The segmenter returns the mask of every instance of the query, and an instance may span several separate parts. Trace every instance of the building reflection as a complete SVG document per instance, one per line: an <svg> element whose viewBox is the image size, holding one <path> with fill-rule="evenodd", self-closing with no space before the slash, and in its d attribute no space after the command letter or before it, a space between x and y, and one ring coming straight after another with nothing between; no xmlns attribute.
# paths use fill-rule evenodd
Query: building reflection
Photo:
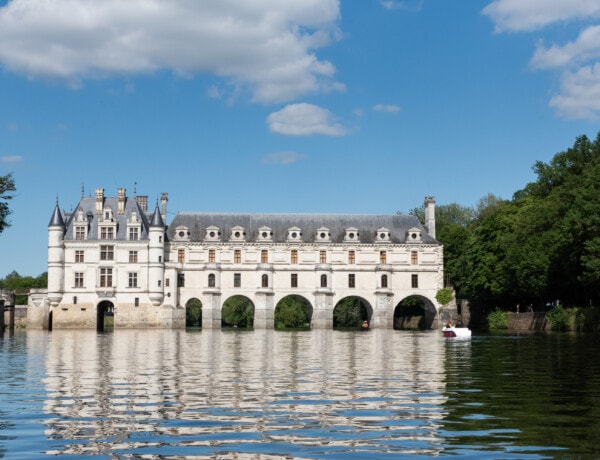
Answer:
<svg viewBox="0 0 600 460"><path fill-rule="evenodd" d="M405 333L383 329L356 333L321 330L302 332L203 330L195 333L175 330L120 330L108 335L90 331L55 330L47 341L45 421L45 433L53 446L49 454L125 454L156 458L171 455L209 456L219 452L236 452L237 457L258 459L299 457L302 449L318 448L320 453L352 451L434 454L442 450L439 429L444 413L446 379L444 360L446 352L443 340L432 333Z"/></svg>

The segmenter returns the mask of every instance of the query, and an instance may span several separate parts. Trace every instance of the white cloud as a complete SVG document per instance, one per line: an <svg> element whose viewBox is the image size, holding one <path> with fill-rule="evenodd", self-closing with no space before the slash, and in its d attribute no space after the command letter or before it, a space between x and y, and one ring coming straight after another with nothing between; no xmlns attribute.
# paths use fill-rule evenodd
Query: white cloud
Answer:
<svg viewBox="0 0 600 460"><path fill-rule="evenodd" d="M541 44L538 45L535 53L531 60L531 65L535 68L553 68L560 67L579 62L586 61L600 57L600 26L590 26L582 31L576 40L561 46L554 45L546 48Z"/></svg>
<svg viewBox="0 0 600 460"><path fill-rule="evenodd" d="M559 114L567 118L576 119L597 119L600 112L600 62L592 66L586 66L581 68L575 72L566 72L563 76L560 94L552 98L550 102L550 106L555 107Z"/></svg>
<svg viewBox="0 0 600 460"><path fill-rule="evenodd" d="M392 113L396 113L400 111L400 107L396 105L386 104L377 104L372 108L374 111Z"/></svg>
<svg viewBox="0 0 600 460"><path fill-rule="evenodd" d="M307 156L293 151L284 151L282 152L276 152L268 154L263 157L263 162L273 164L290 164L295 163L304 159Z"/></svg>
<svg viewBox="0 0 600 460"><path fill-rule="evenodd" d="M303 103L288 105L279 111L271 113L267 118L267 123L271 131L281 134L301 136L319 134L333 136L342 136L346 134L346 129L340 124L335 122L333 115L328 110L312 104Z"/></svg>
<svg viewBox="0 0 600 460"><path fill-rule="evenodd" d="M24 157L16 155L11 155L13 156L1 156L0 158L0 162L5 163L17 163L22 161Z"/></svg>
<svg viewBox="0 0 600 460"><path fill-rule="evenodd" d="M402 1L390 0L380 0L380 4L385 8L389 10L399 9L404 10L415 12L421 10L423 4L423 0L412 0L410 1L406 0Z"/></svg>
<svg viewBox="0 0 600 460"><path fill-rule="evenodd" d="M575 19L587 19L600 17L600 2L596 0L495 0L484 8L482 12L493 20L497 31L530 31L542 28L556 22L563 22Z"/></svg>
<svg viewBox="0 0 600 460"><path fill-rule="evenodd" d="M201 73L213 74L225 79L232 87L250 89L253 101L266 103L286 101L310 93L343 89L343 85L333 80L335 69L332 63L317 58L314 51L328 45L339 37L338 23L340 15L339 0L205 0L201 1L171 0L167 2L156 0L13 0L0 8L0 62L13 71L32 77L61 79L76 87L85 79L155 72L166 69L180 75L190 76Z"/></svg>
<svg viewBox="0 0 600 460"><path fill-rule="evenodd" d="M561 73L561 83L559 92L550 100L549 105L555 108L560 116L568 118L597 118L600 113L600 75L598 60L600 56L600 26L595 24L600 16L600 0L495 0L483 9L483 14L488 15L495 23L496 31L542 31L537 34L544 34L543 28L556 23L572 23L581 28L576 39L563 45L554 43L548 44L543 40L538 43L530 62L531 67L535 69L558 69Z"/></svg>

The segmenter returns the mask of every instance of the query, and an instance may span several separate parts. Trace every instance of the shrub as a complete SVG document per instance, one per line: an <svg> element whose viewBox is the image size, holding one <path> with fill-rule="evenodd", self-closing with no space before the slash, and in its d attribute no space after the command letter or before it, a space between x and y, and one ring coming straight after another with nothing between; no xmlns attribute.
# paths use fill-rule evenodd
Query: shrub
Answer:
<svg viewBox="0 0 600 460"><path fill-rule="evenodd" d="M568 328L570 316L568 311L564 309L561 305L557 305L547 312L546 316L551 325L551 329L555 331L563 331Z"/></svg>
<svg viewBox="0 0 600 460"><path fill-rule="evenodd" d="M508 329L508 315L506 311L503 311L497 308L489 314L487 318L489 327L491 329Z"/></svg>
<svg viewBox="0 0 600 460"><path fill-rule="evenodd" d="M439 304L443 306L444 306L451 302L453 298L453 290L449 288L441 288L436 294L436 299Z"/></svg>

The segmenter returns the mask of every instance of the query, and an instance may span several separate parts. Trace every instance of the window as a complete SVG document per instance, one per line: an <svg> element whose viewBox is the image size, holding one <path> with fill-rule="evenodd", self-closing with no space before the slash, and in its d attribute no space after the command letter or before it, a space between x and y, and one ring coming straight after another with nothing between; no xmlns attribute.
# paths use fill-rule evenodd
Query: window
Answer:
<svg viewBox="0 0 600 460"><path fill-rule="evenodd" d="M139 228L137 227L130 227L129 230L129 240L139 240Z"/></svg>
<svg viewBox="0 0 600 460"><path fill-rule="evenodd" d="M348 277L348 287L351 288L355 288L355 274L349 274Z"/></svg>
<svg viewBox="0 0 600 460"><path fill-rule="evenodd" d="M74 275L74 285L76 288L80 288L84 287L84 277L82 272L76 272Z"/></svg>
<svg viewBox="0 0 600 460"><path fill-rule="evenodd" d="M129 251L129 263L137 263L138 261L138 251Z"/></svg>
<svg viewBox="0 0 600 460"><path fill-rule="evenodd" d="M101 268L100 271L100 287L112 287L112 268Z"/></svg>
<svg viewBox="0 0 600 460"><path fill-rule="evenodd" d="M134 305L135 307L139 307L139 297L135 297L134 300Z"/></svg>
<svg viewBox="0 0 600 460"><path fill-rule="evenodd" d="M269 279L267 274L263 274L261 277L261 287L264 288L268 288L269 284L268 285Z"/></svg>
<svg viewBox="0 0 600 460"><path fill-rule="evenodd" d="M166 287L170 287L170 278L166 278L165 281L165 285Z"/></svg>
<svg viewBox="0 0 600 460"><path fill-rule="evenodd" d="M261 263L266 264L264 263L268 263L268 251L266 250L261 250Z"/></svg>
<svg viewBox="0 0 600 460"><path fill-rule="evenodd" d="M84 240L86 235L86 230L84 226L76 226L75 229L75 239L78 240Z"/></svg>
<svg viewBox="0 0 600 460"><path fill-rule="evenodd" d="M208 287L213 288L216 286L216 279L215 275L211 273L211 274L208 275Z"/></svg>
<svg viewBox="0 0 600 460"><path fill-rule="evenodd" d="M73 304L76 305L78 301L78 300L77 296L74 296L73 299Z"/></svg>
<svg viewBox="0 0 600 460"><path fill-rule="evenodd" d="M388 278L385 274L381 276L381 287L383 288L387 288L388 286Z"/></svg>
<svg viewBox="0 0 600 460"><path fill-rule="evenodd" d="M241 274L239 273L234 273L234 287L238 288L241 287Z"/></svg>
<svg viewBox="0 0 600 460"><path fill-rule="evenodd" d="M386 251L380 251L380 264L387 264L387 255Z"/></svg>
<svg viewBox="0 0 600 460"><path fill-rule="evenodd" d="M298 251L296 250L291 250L291 263L293 264L297 264L298 262Z"/></svg>
<svg viewBox="0 0 600 460"><path fill-rule="evenodd" d="M102 245L100 247L100 252L101 252L100 256L100 260L114 260L114 246Z"/></svg>
<svg viewBox="0 0 600 460"><path fill-rule="evenodd" d="M291 287L294 288L298 287L298 275L294 273L295 274L291 274Z"/></svg>
<svg viewBox="0 0 600 460"><path fill-rule="evenodd" d="M327 263L327 252L325 250L321 250L320 253L320 263L322 264Z"/></svg>
<svg viewBox="0 0 600 460"><path fill-rule="evenodd" d="M348 252L348 263L351 264L355 264L355 252L356 251L352 250Z"/></svg>
<svg viewBox="0 0 600 460"><path fill-rule="evenodd" d="M178 252L178 263L184 263L185 257L185 250L183 249L179 249Z"/></svg>
<svg viewBox="0 0 600 460"><path fill-rule="evenodd" d="M237 249L239 250L234 250L234 263L238 264L241 263L241 250Z"/></svg>
<svg viewBox="0 0 600 460"><path fill-rule="evenodd" d="M185 274L181 273L178 273L177 278L177 287L185 287Z"/></svg>
<svg viewBox="0 0 600 460"><path fill-rule="evenodd" d="M326 288L327 286L327 275L323 274L322 274L320 278L320 285L322 288Z"/></svg>
<svg viewBox="0 0 600 460"><path fill-rule="evenodd" d="M411 264L416 265L418 264L418 252L416 251L411 251Z"/></svg>
<svg viewBox="0 0 600 460"><path fill-rule="evenodd" d="M84 261L84 251L82 250L76 250L75 253L75 262L78 263L83 263Z"/></svg>
<svg viewBox="0 0 600 460"><path fill-rule="evenodd" d="M139 287L138 286L138 274L136 273L129 273L128 276L128 287L133 288Z"/></svg>
<svg viewBox="0 0 600 460"><path fill-rule="evenodd" d="M114 227L108 227L105 226L101 227L101 239L107 239L111 240L114 239Z"/></svg>
<svg viewBox="0 0 600 460"><path fill-rule="evenodd" d="M216 259L215 251L214 249L210 249L208 259L209 259L209 263L215 263Z"/></svg>
<svg viewBox="0 0 600 460"><path fill-rule="evenodd" d="M416 274L412 274L411 277L411 287L414 288L418 288L418 275Z"/></svg>

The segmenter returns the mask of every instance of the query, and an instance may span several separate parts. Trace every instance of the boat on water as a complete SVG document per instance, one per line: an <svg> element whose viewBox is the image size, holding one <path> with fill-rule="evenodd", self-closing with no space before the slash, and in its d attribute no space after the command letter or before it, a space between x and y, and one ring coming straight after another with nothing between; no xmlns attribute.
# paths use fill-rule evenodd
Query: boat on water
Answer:
<svg viewBox="0 0 600 460"><path fill-rule="evenodd" d="M443 336L446 338L471 338L471 330L465 327L444 326L446 327L442 328Z"/></svg>

